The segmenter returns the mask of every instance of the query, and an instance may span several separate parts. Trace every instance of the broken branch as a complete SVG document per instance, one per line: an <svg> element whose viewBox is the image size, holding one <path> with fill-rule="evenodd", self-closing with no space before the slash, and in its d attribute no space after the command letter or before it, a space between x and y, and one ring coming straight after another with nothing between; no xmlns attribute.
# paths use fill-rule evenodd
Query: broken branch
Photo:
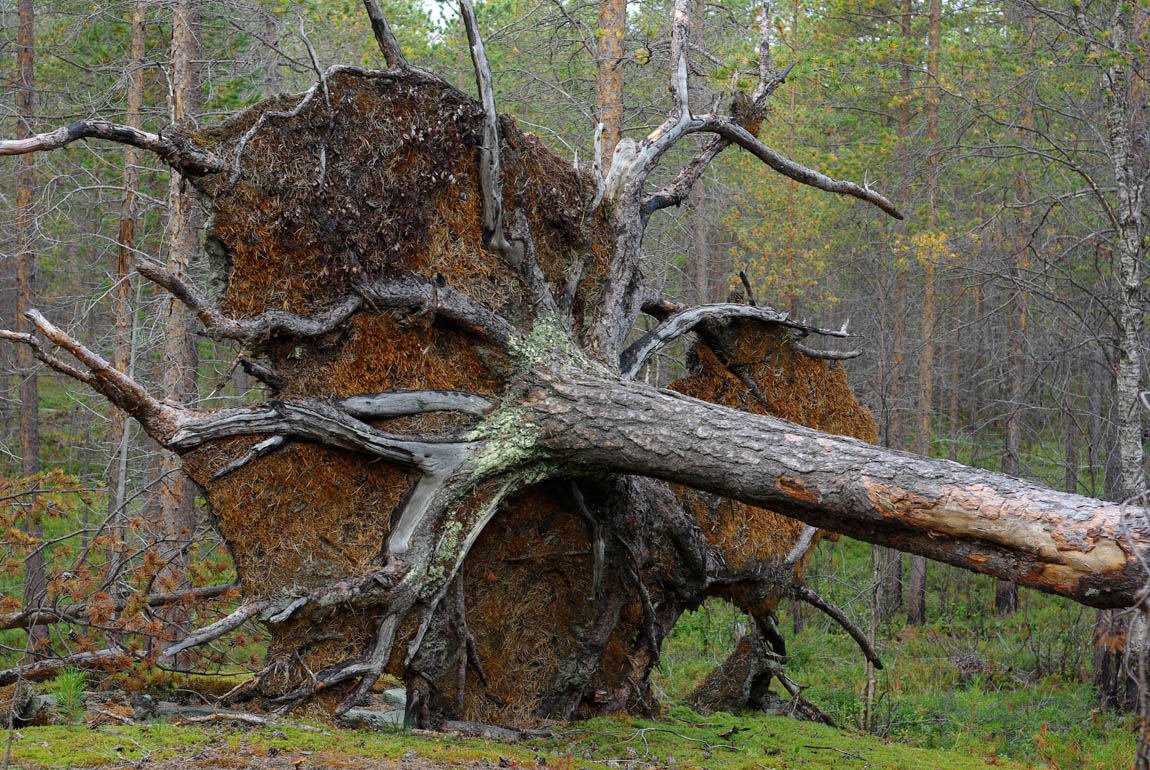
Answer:
<svg viewBox="0 0 1150 770"><path fill-rule="evenodd" d="M650 356L677 338L691 331L700 323L731 318L748 318L805 332L836 337L847 337L852 336L840 331L825 330L788 320L787 314L766 307L729 303L704 305L680 311L669 317L625 350L620 356L620 368L623 379L634 379Z"/></svg>
<svg viewBox="0 0 1150 770"><path fill-rule="evenodd" d="M189 140L177 134L167 136L145 132L135 128L99 119L89 119L75 122L50 132L38 134L28 138L13 140L0 140L0 155L18 155L58 149L80 139L97 138L137 147L152 152L171 167L188 177L198 177L219 172L227 169L227 164L213 154L193 145Z"/></svg>
<svg viewBox="0 0 1150 770"><path fill-rule="evenodd" d="M379 5L377 0L364 0L364 5L371 24L374 36L389 68L400 70L406 70L409 65Z"/></svg>

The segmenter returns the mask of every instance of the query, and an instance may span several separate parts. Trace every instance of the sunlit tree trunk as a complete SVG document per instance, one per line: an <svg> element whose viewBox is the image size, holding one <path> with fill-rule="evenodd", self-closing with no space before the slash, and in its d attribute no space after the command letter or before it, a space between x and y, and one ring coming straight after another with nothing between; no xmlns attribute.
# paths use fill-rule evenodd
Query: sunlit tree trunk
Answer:
<svg viewBox="0 0 1150 770"><path fill-rule="evenodd" d="M626 0L600 0L596 75L596 103L600 121L604 124L603 151L604 168L608 165L617 144L622 137L623 125L623 91L624 75L623 62L626 21Z"/></svg>

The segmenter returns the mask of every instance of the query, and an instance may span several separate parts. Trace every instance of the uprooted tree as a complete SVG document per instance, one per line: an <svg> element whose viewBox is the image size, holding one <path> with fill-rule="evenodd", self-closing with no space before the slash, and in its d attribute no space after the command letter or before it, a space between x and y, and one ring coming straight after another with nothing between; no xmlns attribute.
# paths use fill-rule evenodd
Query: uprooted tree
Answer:
<svg viewBox="0 0 1150 770"><path fill-rule="evenodd" d="M898 218L894 204L865 187L830 178L779 155L756 138L769 98L786 76L772 67L764 22L757 84L734 115L692 112L688 99L688 2L676 2L672 30L669 117L640 142L622 141L607 168L572 169L495 108L490 72L470 0L460 2L481 98L478 104L433 73L408 64L374 0L365 1L388 70L332 66L306 95L269 99L214 130L160 135L93 119L28 139L0 142L0 155L50 150L83 138L102 138L150 149L200 191L213 211L205 250L225 289L210 301L183 278L144 261L136 269L196 312L208 337L233 341L249 352L244 364L270 391L265 402L205 412L158 399L34 310L27 315L37 334L0 333L31 348L43 363L99 391L184 462L185 471L199 484L236 565L243 598L233 613L162 650L166 659L256 619L271 632L269 653L254 692L282 711L316 697L341 714L361 700L385 671L406 682L409 722L430 725L449 718L515 724L648 706L647 680L663 639L683 612L716 595L744 609L774 655L784 650L772 613L782 596L808 601L839 619L873 657L857 627L801 583L801 562L824 528L1104 607L1132 606L1143 598L1146 522L1140 511L1054 491L998 474L874 447L874 422L849 391L837 354L806 345L812 335L833 335L751 302L685 308L647 291L639 265L648 218L684 200L709 163L732 144L800 183L861 199ZM689 334L688 373L663 391L635 379L651 355ZM650 174L685 136L712 137L663 189L648 190ZM115 647L84 654L95 660L126 654ZM655 319L651 332L633 332L642 313Z"/></svg>

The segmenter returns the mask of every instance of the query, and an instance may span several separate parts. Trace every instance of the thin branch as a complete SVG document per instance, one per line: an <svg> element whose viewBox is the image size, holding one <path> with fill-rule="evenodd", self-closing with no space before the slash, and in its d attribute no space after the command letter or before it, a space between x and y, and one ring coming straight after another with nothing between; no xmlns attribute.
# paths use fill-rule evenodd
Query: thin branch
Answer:
<svg viewBox="0 0 1150 770"><path fill-rule="evenodd" d="M265 439L252 446L245 454L214 472L211 478L212 481L216 481L236 471L254 461L271 453L285 444L286 440L284 436L276 435Z"/></svg>
<svg viewBox="0 0 1150 770"><path fill-rule="evenodd" d="M0 140L0 155L18 155L58 149L80 139L97 138L137 147L152 152L168 165L187 177L198 177L223 171L228 165L215 155L194 145L186 138L178 134L166 136L142 131L128 126L97 119L89 119L75 122L69 125L24 139L10 140Z"/></svg>
<svg viewBox="0 0 1150 770"><path fill-rule="evenodd" d="M87 374L66 363L45 351L39 340L30 334L0 329L0 339L4 339L29 346L36 358L57 371L86 384L94 386L92 378Z"/></svg>
<svg viewBox="0 0 1150 770"><path fill-rule="evenodd" d="M867 659L873 664L876 669L882 669L883 665L879 657L862 629L847 617L843 610L825 599L805 585L795 584L792 589L795 597L804 601L825 613L842 626L856 642Z"/></svg>
<svg viewBox="0 0 1150 770"><path fill-rule="evenodd" d="M851 182L834 179L789 159L764 144L739 124L727 117L712 116L699 119L697 127L693 127L691 132L711 132L728 139L749 152L774 170L800 183L829 192L850 196L873 204L892 217L900 220L904 218L892 202L880 194Z"/></svg>
<svg viewBox="0 0 1150 770"><path fill-rule="evenodd" d="M760 307L740 304L726 303L727 304L704 305L680 311L669 317L625 350L620 357L620 368L623 379L634 379L648 358L673 340L691 331L700 323L731 318L750 318L764 323L775 324L805 332L837 337L853 336L840 331L825 330L788 320L786 314L764 306Z"/></svg>
<svg viewBox="0 0 1150 770"><path fill-rule="evenodd" d="M4 630L65 622L83 622L92 611L104 612L108 608L118 611L124 611L136 598L128 596L117 596L106 603L96 602L87 602L57 606L37 607L0 615L0 630ZM193 603L216 598L237 588L236 584L223 584L181 591L150 595L140 602L141 606L153 608L178 603Z"/></svg>

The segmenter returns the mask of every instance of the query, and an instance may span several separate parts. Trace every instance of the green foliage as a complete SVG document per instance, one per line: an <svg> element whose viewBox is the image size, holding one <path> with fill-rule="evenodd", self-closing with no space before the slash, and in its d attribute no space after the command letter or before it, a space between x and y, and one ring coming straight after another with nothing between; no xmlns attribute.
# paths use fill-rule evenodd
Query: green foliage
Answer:
<svg viewBox="0 0 1150 770"><path fill-rule="evenodd" d="M88 680L87 671L69 666L62 669L52 681L48 689L56 698L57 711L69 724L73 724L85 707L84 696Z"/></svg>

